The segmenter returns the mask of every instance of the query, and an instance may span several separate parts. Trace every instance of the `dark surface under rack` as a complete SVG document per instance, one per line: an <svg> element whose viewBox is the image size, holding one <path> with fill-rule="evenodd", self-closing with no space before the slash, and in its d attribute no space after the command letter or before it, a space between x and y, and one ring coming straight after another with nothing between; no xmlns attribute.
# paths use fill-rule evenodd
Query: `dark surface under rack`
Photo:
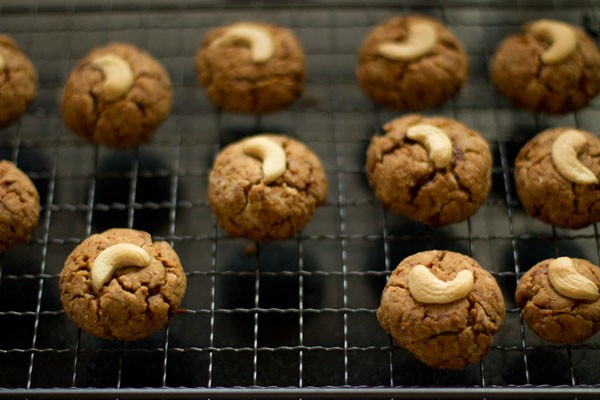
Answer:
<svg viewBox="0 0 600 400"><path fill-rule="evenodd" d="M600 398L600 336L573 347L550 345L537 338L523 323L513 300L517 276L541 259L561 255L586 258L600 265L599 225L575 231L554 229L525 215L515 195L511 168L517 151L536 131L555 126L573 126L599 133L600 105L598 100L580 112L553 118L513 109L490 85L488 70L491 54L500 40L531 18L550 17L598 28L599 1L408 1L238 2L198 1L104 2L27 0L0 3L0 30L16 39L34 61L40 76L39 97L20 122L0 131L0 155L15 162L32 177L41 195L41 222L30 242L11 248L0 261L0 397L241 398L526 398ZM470 59L470 79L458 97L437 109L426 112L455 118L480 132L490 143L494 153L493 190L483 207L470 220L443 228L429 228L384 211L368 187L363 168L368 138L397 113L374 106L356 87L354 72L358 44L372 26L392 16L409 12L423 13L443 20L465 45ZM459 371L435 371L394 345L378 325L374 314L387 276L401 259L414 252L434 248L455 250L474 257L496 277L506 298L507 317L491 351L481 362ZM173 244L188 274L188 289L183 305L186 311L172 320L168 327L137 343L100 340L78 330L65 316L58 296L58 276L67 254L88 235L117 225L142 229ZM303 140L320 156L326 168L330 191L327 202L303 231L295 238L258 247L242 239L230 239L216 225L206 200L207 173L219 148L245 135L263 131L285 133ZM149 51L165 64L174 83L174 111L149 142L137 149L121 151L95 147L70 133L61 122L59 100L67 73L87 50L109 41L129 41ZM196 84L193 57L208 28L241 19L263 20L290 27L301 39L307 56L307 85L303 97L289 109L257 118L217 112Z"/></svg>

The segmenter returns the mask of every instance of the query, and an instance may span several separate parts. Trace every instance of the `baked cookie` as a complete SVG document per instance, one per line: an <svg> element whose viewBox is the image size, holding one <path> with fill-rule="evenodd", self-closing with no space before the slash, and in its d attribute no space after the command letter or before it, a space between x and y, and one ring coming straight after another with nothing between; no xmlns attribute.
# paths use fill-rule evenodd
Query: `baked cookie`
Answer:
<svg viewBox="0 0 600 400"><path fill-rule="evenodd" d="M259 114L272 112L287 106L300 96L304 87L305 73L304 54L300 43L289 29L264 23L246 22L238 22L213 29L206 34L202 46L196 55L195 64L199 83L205 89L208 98L217 106L229 112Z"/></svg>
<svg viewBox="0 0 600 400"><path fill-rule="evenodd" d="M40 205L39 195L35 186L28 176L10 161L2 160L0 163L0 252L4 252L13 244L27 241L39 222Z"/></svg>
<svg viewBox="0 0 600 400"><path fill-rule="evenodd" d="M37 95L37 72L34 66L30 60L17 44L17 43L7 36L0 34L0 126L5 126L18 119L25 111L29 104L33 102Z"/></svg>
<svg viewBox="0 0 600 400"><path fill-rule="evenodd" d="M520 278L516 291L516 301L522 312L523 317L528 325L538 336L547 341L555 343L579 343L591 337L600 329L600 302L598 288L600 281L600 268L586 260L577 258L561 257L554 259L546 259L536 264Z"/></svg>
<svg viewBox="0 0 600 400"><path fill-rule="evenodd" d="M281 135L264 134L250 137L229 145L222 150L215 159L209 178L209 201L218 223L229 235L263 242L290 237L298 231L307 223L318 206L325 201L327 194L327 186L325 172L318 157L303 144L291 138Z"/></svg>
<svg viewBox="0 0 600 400"><path fill-rule="evenodd" d="M376 196L384 206L395 212L421 223L437 226L463 221L476 212L486 199L491 186L492 156L487 142L476 132L453 120L439 117L426 117L418 115L409 115L392 120L383 126L385 136L373 136L367 151L366 169L368 181Z"/></svg>
<svg viewBox="0 0 600 400"><path fill-rule="evenodd" d="M588 132L569 128L562 127L545 130L534 137L520 150L515 160L515 170L514 174L517 194L525 210L528 214L545 222L561 228L578 229L600 221L600 138Z"/></svg>
<svg viewBox="0 0 600 400"><path fill-rule="evenodd" d="M151 236L146 232L129 229L111 229L99 234L95 234L87 238L73 250L66 260L60 276L60 286L61 300L67 316L77 325L85 331L98 337L130 341L144 338L167 324L170 317L177 313L186 288L186 277L177 254L167 242L152 242Z"/></svg>
<svg viewBox="0 0 600 400"><path fill-rule="evenodd" d="M555 114L571 112L586 106L593 97L600 93L600 54L593 40L578 28L558 21L544 19L526 23L522 28L521 33L509 36L500 44L492 58L491 67L491 79L498 91L517 106L531 111Z"/></svg>
<svg viewBox="0 0 600 400"><path fill-rule="evenodd" d="M154 129L170 115L172 104L172 88L169 75L160 63L149 54L131 45L122 43L112 43L105 46L94 49L83 58L69 75L64 91L61 105L64 122L73 131L96 144L119 148L134 147L147 141Z"/></svg>
<svg viewBox="0 0 600 400"><path fill-rule="evenodd" d="M467 56L461 45L454 35L438 21L427 17L414 16L396 17L384 22L372 29L363 42L359 51L359 60L356 72L358 82L363 91L375 102L386 107L401 110L417 110L433 107L441 104L453 97L458 93L467 77L468 71L468 61Z"/></svg>
<svg viewBox="0 0 600 400"><path fill-rule="evenodd" d="M382 328L391 335L397 344L413 353L419 360L434 368L455 369L462 368L483 358L492 345L493 336L500 328L503 322L505 313L504 300L501 291L494 278L473 259L464 255L449 251L434 250L417 253L402 260L390 277L383 291L380 306L377 311L377 318Z"/></svg>

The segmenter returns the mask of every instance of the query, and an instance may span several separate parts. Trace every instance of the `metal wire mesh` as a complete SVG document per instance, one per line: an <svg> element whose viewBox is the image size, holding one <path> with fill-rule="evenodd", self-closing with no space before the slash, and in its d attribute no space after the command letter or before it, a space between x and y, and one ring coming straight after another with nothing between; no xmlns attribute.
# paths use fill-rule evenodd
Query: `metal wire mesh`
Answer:
<svg viewBox="0 0 600 400"><path fill-rule="evenodd" d="M600 109L599 100L580 112L554 118L515 110L490 87L488 72L490 57L500 40L530 18L553 17L578 25L595 20L600 2L477 1L281 2L98 2L30 1L0 3L0 28L19 42L33 60L40 74L39 97L20 122L0 132L1 157L14 161L31 176L41 194L42 212L39 226L30 242L10 249L0 261L0 397L273 398L386 398L451 397L455 398L600 397L599 338L574 346L554 346L539 340L523 323L513 298L518 276L539 260L560 255L586 258L600 265L599 226L573 231L555 229L529 218L521 208L513 187L512 164L518 150L533 134L547 127L567 125L596 132ZM443 20L465 45L470 59L470 79L456 100L426 113L450 116L483 133L494 152L493 190L483 207L468 221L443 228L428 228L387 212L373 197L362 170L369 137L397 113L374 106L359 90L353 77L358 44L372 26L398 13L420 12ZM374 314L387 276L401 259L414 252L435 248L454 250L473 256L497 278L507 302L507 318L489 354L479 363L458 371L430 370L394 344L378 325ZM100 340L78 330L65 316L58 295L58 277L67 254L88 235L116 226L143 229L175 246L188 275L188 289L183 305L186 311L172 320L169 327L135 343ZM299 138L315 151L325 164L330 190L328 200L305 229L294 238L265 246L227 237L216 225L207 203L206 182L213 157L222 146L246 135L263 131L280 132ZM91 146L68 131L61 122L59 103L61 90L70 68L91 48L114 40L130 42L151 52L166 65L174 85L174 111L149 142L135 150L119 151ZM193 57L206 30L221 23L250 19L263 20L289 27L301 38L307 57L308 81L303 98L287 110L259 117L233 115L216 111L196 84Z"/></svg>

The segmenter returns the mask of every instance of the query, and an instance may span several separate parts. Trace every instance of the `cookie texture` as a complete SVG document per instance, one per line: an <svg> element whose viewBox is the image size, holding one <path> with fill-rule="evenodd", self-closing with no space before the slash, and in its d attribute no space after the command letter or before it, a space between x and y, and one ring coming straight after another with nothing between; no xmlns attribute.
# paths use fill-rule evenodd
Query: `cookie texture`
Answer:
<svg viewBox="0 0 600 400"><path fill-rule="evenodd" d="M196 56L195 63L199 84L203 87L209 99L217 106L229 112L259 114L272 112L288 106L302 94L305 78L305 67L304 54L301 44L291 31L283 27L257 22L240 22L216 28L208 32L204 38L203 43ZM220 40L233 28L240 28L257 31L270 38L272 46L272 55L266 60L257 62L253 60L252 47L248 41L239 39L226 44Z"/></svg>
<svg viewBox="0 0 600 400"><path fill-rule="evenodd" d="M94 49L84 57L70 73L65 86L61 104L62 116L65 123L71 130L95 144L118 148L134 147L147 141L155 129L168 117L172 108L172 86L168 73L159 62L147 53L131 45L123 43L111 43ZM103 69L94 63L100 58L108 56L120 58L130 70L133 80L131 86L124 89L122 95L117 98L111 98L105 94L105 88L109 79ZM116 68L109 73L123 75L122 70Z"/></svg>
<svg viewBox="0 0 600 400"><path fill-rule="evenodd" d="M441 104L453 97L459 92L468 75L468 60L465 52L456 37L438 21L427 17L413 15L392 18L374 27L363 41L359 51L359 59L356 71L357 80L362 90L375 102L386 107L401 110L418 110L433 107ZM433 27L437 37L437 42L431 51L413 60L394 60L381 55L380 46L384 42L405 43L410 39L410 26L416 23L425 23Z"/></svg>
<svg viewBox="0 0 600 400"><path fill-rule="evenodd" d="M527 324L538 336L547 341L555 343L579 343L591 337L600 329L600 298L594 301L573 299L562 295L553 287L548 277L548 266L555 259L546 259L536 264L521 277L518 283L516 291L516 301L522 312L523 317ZM572 258L573 264L578 273L593 281L596 286L600 286L600 268L585 259Z"/></svg>
<svg viewBox="0 0 600 400"><path fill-rule="evenodd" d="M414 254L401 261L390 277L383 291L377 317L382 328L391 335L397 344L413 353L419 360L434 368L453 369L462 368L483 358L492 345L494 335L501 327L505 314L504 298L494 278L473 259L462 254L449 251L432 250ZM408 275L416 265L424 265L441 281L450 281L462 270L472 271L474 278L473 288L464 298L445 304L427 304L415 300L411 294L408 283Z"/></svg>
<svg viewBox="0 0 600 400"><path fill-rule="evenodd" d="M18 119L25 111L29 104L33 102L37 95L37 84L38 76L35 68L31 61L14 40L7 36L0 34L0 127L5 126Z"/></svg>
<svg viewBox="0 0 600 400"><path fill-rule="evenodd" d="M209 201L218 223L229 235L264 242L290 237L301 229L309 220L318 206L325 201L327 194L327 184L324 170L318 157L307 147L297 140L281 135L259 135L283 146L286 158L286 165L284 173L271 183L265 184L261 160L244 152L243 148L244 140L233 143L224 148L215 159L209 178L209 187L208 191Z"/></svg>
<svg viewBox="0 0 600 400"><path fill-rule="evenodd" d="M2 160L0 163L0 252L4 252L13 244L27 241L39 222L40 204L39 195L37 190L30 178L10 161Z"/></svg>
<svg viewBox="0 0 600 400"><path fill-rule="evenodd" d="M571 26L577 38L577 45L573 53L564 61L554 64L543 64L541 56L551 45L549 40L535 35L531 29L533 21L524 25L520 33L508 36L499 46L494 53L491 64L491 74L492 82L500 93L517 106L532 111L553 114L567 113L585 107L600 91L600 54L593 40L578 28Z"/></svg>
<svg viewBox="0 0 600 400"><path fill-rule="evenodd" d="M130 341L144 338L167 324L170 317L177 313L186 288L186 277L177 254L167 242L152 242L151 236L146 232L129 229L115 228L89 237L76 247L67 258L60 276L60 286L61 300L66 314L74 323L87 332L98 337ZM116 270L109 282L96 291L92 285L91 269L95 260L104 249L119 243L129 243L142 247L152 258L151 264L145 268L128 267Z"/></svg>
<svg viewBox="0 0 600 400"><path fill-rule="evenodd" d="M384 206L399 214L421 223L437 226L463 221L476 212L486 199L491 186L492 156L487 142L476 132L453 120L440 117L426 117L418 115L409 115L392 120L383 126L385 135L372 137L367 152L366 169L368 181L376 196ZM449 165L438 169L428 155L428 151L424 145L407 137L407 132L410 127L423 124L434 126L443 131L452 142L452 154Z"/></svg>
<svg viewBox="0 0 600 400"><path fill-rule="evenodd" d="M558 136L572 128L560 127L546 130L536 135L521 148L515 160L515 170L514 175L517 194L525 211L531 216L547 223L561 228L578 229L600 221L600 184L580 184L574 183L565 178L556 168L551 155L552 145ZM579 130L587 139L587 143L578 155L579 162L591 170L596 177L600 177L600 138L589 132Z"/></svg>

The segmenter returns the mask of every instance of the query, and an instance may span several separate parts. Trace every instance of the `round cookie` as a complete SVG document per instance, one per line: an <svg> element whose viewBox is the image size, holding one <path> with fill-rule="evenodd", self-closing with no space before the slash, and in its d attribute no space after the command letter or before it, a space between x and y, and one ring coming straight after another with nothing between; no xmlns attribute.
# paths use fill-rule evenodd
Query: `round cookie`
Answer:
<svg viewBox="0 0 600 400"><path fill-rule="evenodd" d="M523 25L521 33L508 36L499 46L493 56L491 64L491 79L498 91L517 106L531 111L555 114L571 112L586 106L593 97L600 93L600 54L593 40L578 28L558 21L548 20L537 20Z"/></svg>
<svg viewBox="0 0 600 400"><path fill-rule="evenodd" d="M356 72L359 85L366 94L375 102L386 107L401 110L418 110L438 106L456 95L460 90L468 75L468 61L467 56L461 45L454 35L438 21L427 17L413 15L404 17L396 17L388 20L373 28L363 41L359 51L359 60Z"/></svg>
<svg viewBox="0 0 600 400"><path fill-rule="evenodd" d="M505 313L504 300L501 291L494 278L473 259L461 254L449 251L432 250L414 254L401 261L390 277L383 291L377 317L382 328L391 335L397 344L413 353L420 361L434 368L455 369L462 368L483 358L492 345L493 336L500 328L503 322Z"/></svg>
<svg viewBox="0 0 600 400"><path fill-rule="evenodd" d="M579 343L591 337L600 329L600 300L598 296L598 285L600 285L600 268L585 259L562 257L557 259L546 259L536 264L520 278L516 291L516 301L528 326L541 338L547 341L555 343ZM555 269L554 274L558 277L562 276L562 286L555 279L551 279L551 268L556 268L557 264L563 271ZM564 284L571 281L577 285L570 287L570 292L565 290ZM586 288L587 295L577 294L582 291L582 287ZM564 272L565 264L568 269Z"/></svg>
<svg viewBox="0 0 600 400"><path fill-rule="evenodd" d="M217 106L227 111L241 113L259 114L272 112L287 106L300 96L304 87L305 75L304 53L300 43L289 29L264 23L252 22L239 22L216 28L208 32L204 38L202 46L196 56L195 62L198 80L211 101Z"/></svg>
<svg viewBox="0 0 600 400"><path fill-rule="evenodd" d="M39 194L35 186L28 176L10 161L2 160L0 163L0 253L5 251L13 244L27 241L36 227L39 220L40 206Z"/></svg>
<svg viewBox="0 0 600 400"><path fill-rule="evenodd" d="M600 175L600 138L588 132L569 128L561 127L546 130L538 134L525 144L516 157L514 174L517 194L526 212L533 217L561 228L578 229L600 221L600 185L597 180ZM590 182L578 181L566 171L571 168L563 164L572 163L589 171ZM570 137L581 138L579 150L568 143ZM557 149L557 157L552 156L552 148ZM565 139L568 146L565 147Z"/></svg>
<svg viewBox="0 0 600 400"><path fill-rule="evenodd" d="M318 206L326 201L327 191L327 184L324 170L318 157L302 143L286 136L269 134L250 137L229 145L222 150L215 159L209 178L208 194L210 203L218 223L229 235L264 242L290 237L301 229L307 223Z"/></svg>
<svg viewBox="0 0 600 400"><path fill-rule="evenodd" d="M87 238L75 248L67 258L60 276L60 286L61 300L67 316L82 329L98 337L130 341L144 338L168 323L169 318L178 312L186 287L186 277L177 254L167 242L152 242L151 236L146 232L129 229L111 229L99 234L95 234Z"/></svg>
<svg viewBox="0 0 600 400"><path fill-rule="evenodd" d="M385 135L373 137L367 150L366 169L368 181L376 196L384 206L415 221L430 225L439 226L465 220L477 211L487 197L491 186L492 156L487 142L476 132L453 120L440 117L426 117L418 115L408 115L390 121L383 126ZM431 143L435 144L430 152Z"/></svg>
<svg viewBox="0 0 600 400"><path fill-rule="evenodd" d="M20 48L17 43L7 36L0 34L0 126L5 126L18 119L25 111L29 104L33 102L37 95L37 81L38 77L36 69L28 57Z"/></svg>
<svg viewBox="0 0 600 400"><path fill-rule="evenodd" d="M168 117L172 107L172 88L169 75L160 63L149 54L131 45L122 43L111 43L102 47L96 48L87 54L70 73L64 89L61 106L63 119L66 125L73 131L96 144L119 148L134 147L147 141L156 127Z"/></svg>

